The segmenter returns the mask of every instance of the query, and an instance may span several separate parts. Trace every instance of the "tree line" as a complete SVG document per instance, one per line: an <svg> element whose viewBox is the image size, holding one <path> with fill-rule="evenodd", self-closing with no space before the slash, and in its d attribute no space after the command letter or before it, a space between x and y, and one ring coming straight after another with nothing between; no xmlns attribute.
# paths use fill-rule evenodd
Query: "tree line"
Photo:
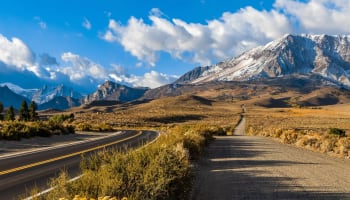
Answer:
<svg viewBox="0 0 350 200"><path fill-rule="evenodd" d="M18 120L21 121L34 121L38 120L37 107L36 103L33 101L30 103L29 108L26 101L23 101L19 110L18 116ZM4 106L2 102L0 102L0 120L13 121L16 119L16 116L14 107L12 105L8 107L5 116L4 113Z"/></svg>

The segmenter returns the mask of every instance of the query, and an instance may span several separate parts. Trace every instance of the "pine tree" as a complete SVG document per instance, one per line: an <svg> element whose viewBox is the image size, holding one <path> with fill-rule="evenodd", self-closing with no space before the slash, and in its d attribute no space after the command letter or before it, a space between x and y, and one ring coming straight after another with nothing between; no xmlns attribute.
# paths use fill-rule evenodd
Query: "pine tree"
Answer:
<svg viewBox="0 0 350 200"><path fill-rule="evenodd" d="M19 113L19 120L22 121L28 121L29 119L29 113L28 106L26 101L23 101L20 108Z"/></svg>
<svg viewBox="0 0 350 200"><path fill-rule="evenodd" d="M9 121L14 121L15 119L15 115L13 106L10 106L7 110L6 120Z"/></svg>
<svg viewBox="0 0 350 200"><path fill-rule="evenodd" d="M4 119L3 114L4 107L1 101L0 103L0 120L3 120Z"/></svg>
<svg viewBox="0 0 350 200"><path fill-rule="evenodd" d="M33 101L32 101L29 107L29 120L32 121L36 121L37 119L37 111L36 113L37 108L36 103Z"/></svg>

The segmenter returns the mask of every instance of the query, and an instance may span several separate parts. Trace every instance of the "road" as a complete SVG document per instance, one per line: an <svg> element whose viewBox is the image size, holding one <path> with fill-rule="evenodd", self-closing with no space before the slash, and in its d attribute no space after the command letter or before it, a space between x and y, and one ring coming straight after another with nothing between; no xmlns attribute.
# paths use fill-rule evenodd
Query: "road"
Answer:
<svg viewBox="0 0 350 200"><path fill-rule="evenodd" d="M31 188L35 185L41 190L47 189L46 186L50 178L57 176L62 169L66 170L70 174L71 178L80 174L79 166L82 153L83 153L87 156L92 153L105 148L109 148L113 147L122 149L127 148L135 148L156 138L158 133L151 131L123 131L123 133L114 136L70 146L66 147L50 149L46 151L39 152L35 152L32 154L19 155L14 157L4 158L0 159L0 200L5 199L15 199L24 194L27 189Z"/></svg>
<svg viewBox="0 0 350 200"><path fill-rule="evenodd" d="M280 199L350 199L350 160L333 157L288 145L282 144L270 138L247 136L241 135L237 132L236 136L219 136L209 147L206 156L200 161L193 192L193 199L201 199L199 200L214 199L221 200L242 199L246 200L255 199L263 200Z"/></svg>

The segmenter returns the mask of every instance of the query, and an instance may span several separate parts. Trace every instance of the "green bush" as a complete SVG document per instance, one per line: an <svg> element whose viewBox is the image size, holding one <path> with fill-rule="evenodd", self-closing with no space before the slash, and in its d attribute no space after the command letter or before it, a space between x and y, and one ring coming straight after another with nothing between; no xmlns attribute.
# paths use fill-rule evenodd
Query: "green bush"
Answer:
<svg viewBox="0 0 350 200"><path fill-rule="evenodd" d="M337 128L330 128L328 133L333 135L337 135L341 137L344 137L346 132L347 131Z"/></svg>

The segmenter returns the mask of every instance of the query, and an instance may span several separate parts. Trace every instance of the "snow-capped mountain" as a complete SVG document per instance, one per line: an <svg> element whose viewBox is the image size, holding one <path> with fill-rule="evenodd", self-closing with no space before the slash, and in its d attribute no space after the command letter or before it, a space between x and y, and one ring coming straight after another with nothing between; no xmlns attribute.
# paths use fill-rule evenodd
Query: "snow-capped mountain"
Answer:
<svg viewBox="0 0 350 200"><path fill-rule="evenodd" d="M286 35L281 38L269 43L264 46L260 46L246 52L235 58L210 66L196 68L179 78L175 83L191 83L193 84L214 81L243 81L267 77L280 77L294 74L313 75L318 75L338 85L350 88L350 36L307 35Z"/></svg>
<svg viewBox="0 0 350 200"><path fill-rule="evenodd" d="M40 104L42 104L48 102L56 97L70 97L75 99L79 99L83 97L81 94L66 86L62 84L61 84L57 86L45 86L39 90L33 95L31 99L36 102Z"/></svg>
<svg viewBox="0 0 350 200"><path fill-rule="evenodd" d="M7 82L5 83L1 83L0 86L3 87L7 86L11 91L28 99L31 100L34 95L40 90L38 89L24 89L12 83Z"/></svg>
<svg viewBox="0 0 350 200"><path fill-rule="evenodd" d="M4 87L5 86L6 86L11 90L17 94L22 96L32 101L34 101L38 104L41 104L46 103L52 100L56 97L70 97L75 99L79 99L83 97L82 95L70 88L63 85L63 84L56 86L43 86L43 88L39 89L24 89L14 84L10 83L2 83L0 86Z"/></svg>

